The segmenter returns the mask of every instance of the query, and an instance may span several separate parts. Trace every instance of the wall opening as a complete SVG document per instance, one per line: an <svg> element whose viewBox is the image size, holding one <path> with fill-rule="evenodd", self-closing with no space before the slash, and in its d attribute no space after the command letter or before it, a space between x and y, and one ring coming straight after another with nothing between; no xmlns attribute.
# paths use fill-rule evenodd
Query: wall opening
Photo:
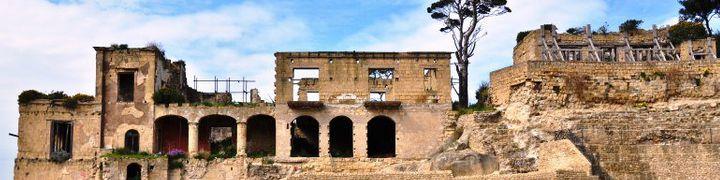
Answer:
<svg viewBox="0 0 720 180"><path fill-rule="evenodd" d="M275 120L272 116L264 115L256 115L251 117L247 120L246 133L246 152L249 157L271 156L275 156L276 133Z"/></svg>
<svg viewBox="0 0 720 180"><path fill-rule="evenodd" d="M131 153L138 153L139 151L139 134L137 130L131 129L132 130L128 130L125 134L124 148Z"/></svg>
<svg viewBox="0 0 720 180"><path fill-rule="evenodd" d="M329 141L330 147L330 155L333 157L353 157L353 125L352 120L345 116L340 116L331 120L330 125L330 137Z"/></svg>
<svg viewBox="0 0 720 180"><path fill-rule="evenodd" d="M300 94L304 94L305 97L310 96L310 94L306 94L309 92L300 92L302 91L301 86L301 80L305 79L305 81L311 81L314 79L319 79L319 69L317 68L296 68L298 69L293 69L293 76L291 79L293 86L293 101L298 101L302 100L300 96ZM319 99L319 92L318 94L318 101Z"/></svg>
<svg viewBox="0 0 720 180"><path fill-rule="evenodd" d="M373 158L381 158L394 157L396 156L395 151L396 138L395 125L394 121L388 117L382 116L377 116L372 119L368 122L367 129L367 140L368 150L367 148L368 157Z"/></svg>
<svg viewBox="0 0 720 180"><path fill-rule="evenodd" d="M291 122L291 157L319 157L319 146L318 142L319 132L319 125L317 121L313 118L309 116L300 116Z"/></svg>
<svg viewBox="0 0 720 180"><path fill-rule="evenodd" d="M169 115L171 116L164 116L157 119L154 124L155 134L155 153L162 153L164 154L174 149L181 150L187 153L188 147L188 122L184 117Z"/></svg>
<svg viewBox="0 0 720 180"><path fill-rule="evenodd" d="M126 179L129 180L140 180L141 178L141 165L140 165L136 163L132 163L128 165L126 169Z"/></svg>
<svg viewBox="0 0 720 180"><path fill-rule="evenodd" d="M386 101L386 93L384 92L370 92L369 101Z"/></svg>
<svg viewBox="0 0 720 180"><path fill-rule="evenodd" d="M52 153L57 152L65 152L72 156L72 136L73 132L72 123L67 121L52 121L51 126L51 141L50 139L51 148L50 152L52 157Z"/></svg>
<svg viewBox="0 0 720 180"><path fill-rule="evenodd" d="M201 118L199 122L198 147L199 152L209 152L212 154L235 156L236 151L237 129L237 124L235 119L231 117L223 115L209 115Z"/></svg>
<svg viewBox="0 0 720 180"><path fill-rule="evenodd" d="M118 101L123 102L132 102L134 97L134 88L135 84L134 79L134 72L120 72L122 73L118 73Z"/></svg>

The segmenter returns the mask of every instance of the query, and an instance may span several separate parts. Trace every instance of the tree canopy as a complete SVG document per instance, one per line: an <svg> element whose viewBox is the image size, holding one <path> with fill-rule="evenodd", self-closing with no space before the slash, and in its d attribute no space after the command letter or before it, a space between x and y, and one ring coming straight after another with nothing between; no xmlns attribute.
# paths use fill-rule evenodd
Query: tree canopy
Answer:
<svg viewBox="0 0 720 180"><path fill-rule="evenodd" d="M695 22L704 22L708 34L712 34L712 30L709 24L712 18L720 13L720 0L680 0L679 2L683 7L679 10L680 16L681 21L689 20Z"/></svg>
<svg viewBox="0 0 720 180"><path fill-rule="evenodd" d="M641 20L633 19L631 19L627 20L619 25L619 32L627 33L632 34L637 32L640 30L639 25L643 23L645 21Z"/></svg>
<svg viewBox="0 0 720 180"><path fill-rule="evenodd" d="M445 24L439 31L452 34L453 42L456 50L455 54L458 62L455 66L459 81L459 93L458 91L459 102L462 107L467 107L468 101L468 74L469 58L473 56L477 40L482 36L483 28L479 23L486 18L500 15L511 12L511 9L506 6L507 0L437 0L428 7L427 11L433 19L437 20Z"/></svg>

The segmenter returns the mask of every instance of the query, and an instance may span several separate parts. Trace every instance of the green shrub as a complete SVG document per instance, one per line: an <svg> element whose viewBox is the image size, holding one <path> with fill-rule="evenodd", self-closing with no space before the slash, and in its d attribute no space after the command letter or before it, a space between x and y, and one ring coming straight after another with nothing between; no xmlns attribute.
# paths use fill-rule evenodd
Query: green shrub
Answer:
<svg viewBox="0 0 720 180"><path fill-rule="evenodd" d="M21 104L26 104L38 99L43 99L47 98L47 95L38 91L34 90L25 90L27 91L23 91L18 97L18 103Z"/></svg>
<svg viewBox="0 0 720 180"><path fill-rule="evenodd" d="M674 25L669 28L668 32L669 40L674 44L678 45L684 41L691 40L700 39L708 37L708 35L703 26L702 23L684 22L680 22Z"/></svg>
<svg viewBox="0 0 720 180"><path fill-rule="evenodd" d="M62 91L52 91L51 93L47 95L47 98L51 100L60 100L69 98L69 96Z"/></svg>
<svg viewBox="0 0 720 180"><path fill-rule="evenodd" d="M246 155L250 158L259 158L268 156L268 153L264 151L253 151L255 152L251 152Z"/></svg>
<svg viewBox="0 0 720 180"><path fill-rule="evenodd" d="M162 104L179 103L183 103L185 102L185 98L182 94L182 93L175 89L167 88L162 88L154 93L153 96L153 100L154 100L156 104Z"/></svg>
<svg viewBox="0 0 720 180"><path fill-rule="evenodd" d="M570 28L566 30L566 33L574 35L579 35L583 33L584 32L584 28L582 27L572 27L574 28Z"/></svg>
<svg viewBox="0 0 720 180"><path fill-rule="evenodd" d="M519 32L516 37L516 42L518 43L522 42L527 35L530 35L528 34L532 31L521 31L523 32Z"/></svg>
<svg viewBox="0 0 720 180"><path fill-rule="evenodd" d="M95 100L93 96L80 93L79 93L75 95L71 98L74 99L80 102L91 102Z"/></svg>

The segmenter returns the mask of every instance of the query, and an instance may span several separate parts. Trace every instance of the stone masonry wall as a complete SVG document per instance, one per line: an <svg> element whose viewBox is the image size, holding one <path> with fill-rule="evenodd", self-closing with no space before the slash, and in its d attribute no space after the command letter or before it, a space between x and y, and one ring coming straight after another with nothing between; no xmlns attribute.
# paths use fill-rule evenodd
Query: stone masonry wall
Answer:
<svg viewBox="0 0 720 180"><path fill-rule="evenodd" d="M93 159L98 154L98 150L100 137L99 133L100 105L83 103L73 110L64 107L58 103L52 103L48 100L38 100L26 105L20 105L20 114L18 130L18 150L17 159L35 159L48 160L50 153L50 138L52 120L67 121L71 122L73 128L72 137L72 160Z"/></svg>
<svg viewBox="0 0 720 180"><path fill-rule="evenodd" d="M706 61L660 62L639 62L635 63L625 62L615 62L611 63L601 62L546 62L537 61L511 66L491 73L491 95L493 104L504 105L509 103L511 95L518 92L522 88L529 89L529 93L521 96L532 96L530 103L561 107L573 104L590 102L601 103L633 103L665 101L674 98L701 98L716 97L720 78L716 73L720 71L720 67L714 59ZM514 97L521 99L525 97Z"/></svg>
<svg viewBox="0 0 720 180"><path fill-rule="evenodd" d="M328 103L338 103L342 100L352 99L354 103L368 100L370 91L386 91L386 101L401 101L408 104L430 103L437 103L450 104L450 53L436 52L379 53L363 52L280 52L275 54L276 58L275 65L275 83L276 103L281 104L293 100L293 84L289 79L293 78L294 69L319 68L319 78L313 88L319 92L321 101ZM393 79L380 82L370 82L368 76L370 68L394 68ZM436 70L435 76L425 77L424 69L429 68Z"/></svg>

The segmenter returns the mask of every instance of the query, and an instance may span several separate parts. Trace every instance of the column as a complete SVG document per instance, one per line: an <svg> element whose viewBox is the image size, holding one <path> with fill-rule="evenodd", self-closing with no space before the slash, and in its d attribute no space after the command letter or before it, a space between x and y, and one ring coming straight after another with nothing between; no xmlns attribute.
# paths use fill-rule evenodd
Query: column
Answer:
<svg viewBox="0 0 720 180"><path fill-rule="evenodd" d="M367 157L367 127L366 123L356 123L358 124L354 124L353 129L353 157Z"/></svg>
<svg viewBox="0 0 720 180"><path fill-rule="evenodd" d="M330 156L329 147L329 126L326 126L320 125L319 130L318 144L319 148L319 157L332 157Z"/></svg>
<svg viewBox="0 0 720 180"><path fill-rule="evenodd" d="M236 148L237 152L236 156L239 157L244 157L247 155L246 152L246 123L244 122L237 122L237 144Z"/></svg>
<svg viewBox="0 0 720 180"><path fill-rule="evenodd" d="M187 157L192 157L197 154L198 150L198 123L196 122L189 122L188 125L188 154L189 156Z"/></svg>

